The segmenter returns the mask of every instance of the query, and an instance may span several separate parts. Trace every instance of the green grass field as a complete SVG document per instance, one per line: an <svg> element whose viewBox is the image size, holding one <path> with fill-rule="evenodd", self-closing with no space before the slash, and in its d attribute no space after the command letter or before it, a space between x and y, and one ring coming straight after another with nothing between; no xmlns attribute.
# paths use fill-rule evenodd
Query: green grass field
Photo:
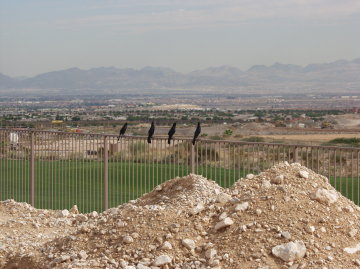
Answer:
<svg viewBox="0 0 360 269"><path fill-rule="evenodd" d="M93 210L100 211L104 209L104 164L100 161L35 161L35 207L40 208L60 209L69 208L76 203L82 212L88 212ZM109 162L108 167L108 176L109 208L136 198L150 191L156 186L167 180L179 176L184 176L190 173L190 167L186 165L147 163L119 162ZM29 167L27 161L15 160L1 160L0 165L0 200L3 200L12 198L18 201L24 201L29 202ZM200 166L195 169L196 174L201 174L211 179L215 179L221 186L226 187L232 185L235 180L244 176L247 171L210 167Z"/></svg>
<svg viewBox="0 0 360 269"><path fill-rule="evenodd" d="M39 208L60 209L69 208L76 203L81 212L100 211L104 210L104 164L100 161L87 161L82 160L72 161L66 160L49 161L35 161L35 207ZM108 162L108 179L109 207L113 207L138 197L150 191L156 186L167 180L175 177L188 175L191 171L188 165L152 163L114 162ZM0 160L0 200L12 199L29 202L29 168L27 160ZM255 173L251 170L228 169L206 166L200 166L195 168L195 173L200 174L210 179L215 179L220 186L229 187L238 179L250 172ZM359 186L356 178L338 178L331 177L329 182L350 199L359 205Z"/></svg>

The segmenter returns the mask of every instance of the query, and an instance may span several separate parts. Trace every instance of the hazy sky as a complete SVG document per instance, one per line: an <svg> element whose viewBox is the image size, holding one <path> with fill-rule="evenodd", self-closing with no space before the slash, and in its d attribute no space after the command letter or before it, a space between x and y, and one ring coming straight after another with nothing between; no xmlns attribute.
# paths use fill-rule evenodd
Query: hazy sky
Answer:
<svg viewBox="0 0 360 269"><path fill-rule="evenodd" d="M339 59L352 59L360 57L360 0L126 0L0 0L0 72L12 76L30 76L44 72L75 67L87 69L92 67L107 66L141 68L145 66L158 66L169 67L182 72L186 72L211 66L230 65L245 70L255 64L271 65L276 62L304 65L316 62L329 62Z"/></svg>

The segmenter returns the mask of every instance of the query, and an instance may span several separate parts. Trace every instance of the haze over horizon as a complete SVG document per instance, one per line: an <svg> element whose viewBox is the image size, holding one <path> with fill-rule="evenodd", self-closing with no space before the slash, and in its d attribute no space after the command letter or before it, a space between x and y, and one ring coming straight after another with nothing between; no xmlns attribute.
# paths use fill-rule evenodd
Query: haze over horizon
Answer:
<svg viewBox="0 0 360 269"><path fill-rule="evenodd" d="M230 65L245 71L253 65L271 65L277 62L305 66L309 64L331 62L341 59L350 60L360 57L360 2L356 0L337 1L333 0L258 0L254 1L244 0L200 0L195 2L187 0L162 0L129 2L122 0L52 1L38 0L18 1L0 1L0 73L12 76L32 76L42 73L74 67L85 69L102 66L114 66L118 68L131 68L140 69L146 66L156 66L167 67L184 73L213 66Z"/></svg>

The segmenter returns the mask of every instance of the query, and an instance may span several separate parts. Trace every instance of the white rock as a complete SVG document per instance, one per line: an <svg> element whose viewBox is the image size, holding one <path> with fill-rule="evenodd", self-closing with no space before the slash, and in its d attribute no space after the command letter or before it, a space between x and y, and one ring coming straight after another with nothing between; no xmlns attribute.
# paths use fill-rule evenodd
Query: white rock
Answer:
<svg viewBox="0 0 360 269"><path fill-rule="evenodd" d="M124 236L123 238L123 242L127 244L130 244L134 242L134 239L130 236L126 235L128 236Z"/></svg>
<svg viewBox="0 0 360 269"><path fill-rule="evenodd" d="M160 185L159 185L154 189L157 191L161 191L162 190L162 186Z"/></svg>
<svg viewBox="0 0 360 269"><path fill-rule="evenodd" d="M82 214L78 214L80 215L76 215L75 219L79 222L84 222L88 220L88 217Z"/></svg>
<svg viewBox="0 0 360 269"><path fill-rule="evenodd" d="M78 214L79 212L77 205L72 205L74 206L70 209L70 213L74 214Z"/></svg>
<svg viewBox="0 0 360 269"><path fill-rule="evenodd" d="M211 248L211 249L206 250L205 252L205 256L207 259L211 259L216 258L214 257L218 254L217 253L216 249Z"/></svg>
<svg viewBox="0 0 360 269"><path fill-rule="evenodd" d="M219 204L224 204L230 201L232 198L231 196L225 193L219 193L216 198L216 202L221 203Z"/></svg>
<svg viewBox="0 0 360 269"><path fill-rule="evenodd" d="M286 232L281 232L281 236L286 239L288 240L291 239L291 234L289 232L285 231Z"/></svg>
<svg viewBox="0 0 360 269"><path fill-rule="evenodd" d="M186 248L190 250L195 249L196 245L194 241L195 240L189 239L183 239L182 241L182 245L186 247Z"/></svg>
<svg viewBox="0 0 360 269"><path fill-rule="evenodd" d="M151 268L140 263L138 265L137 263L136 269L151 269Z"/></svg>
<svg viewBox="0 0 360 269"><path fill-rule="evenodd" d="M190 210L190 214L195 215L199 213L205 209L204 205L201 203L198 204Z"/></svg>
<svg viewBox="0 0 360 269"><path fill-rule="evenodd" d="M70 260L71 256L69 255L62 255L60 258L61 262L63 262L69 260Z"/></svg>
<svg viewBox="0 0 360 269"><path fill-rule="evenodd" d="M353 237L357 234L358 230L354 228L349 231L349 236L352 237Z"/></svg>
<svg viewBox="0 0 360 269"><path fill-rule="evenodd" d="M262 187L266 189L272 188L271 187L271 182L268 180L263 180L262 183Z"/></svg>
<svg viewBox="0 0 360 269"><path fill-rule="evenodd" d="M247 202L243 202L243 203L236 205L235 210L235 211L239 211L241 212L246 211L249 207L249 203Z"/></svg>
<svg viewBox="0 0 360 269"><path fill-rule="evenodd" d="M308 172L304 170L300 170L299 173L300 177L307 179L309 178L309 173Z"/></svg>
<svg viewBox="0 0 360 269"><path fill-rule="evenodd" d="M240 231L242 232L246 232L247 230L247 226L245 225L241 225L239 228Z"/></svg>
<svg viewBox="0 0 360 269"><path fill-rule="evenodd" d="M248 174L247 173L246 178L251 180L252 178L253 180L254 176L253 174Z"/></svg>
<svg viewBox="0 0 360 269"><path fill-rule="evenodd" d="M276 246L272 249L272 254L277 257L278 257L284 261L289 262L294 261L300 259L304 256L306 252L306 248L303 242L304 241L297 240L295 241L284 244Z"/></svg>
<svg viewBox="0 0 360 269"><path fill-rule="evenodd" d="M88 256L86 252L83 250L81 250L78 255L78 257L82 260L86 260Z"/></svg>
<svg viewBox="0 0 360 269"><path fill-rule="evenodd" d="M354 211L354 210L351 206L347 206L342 209L346 212L348 212L353 213Z"/></svg>
<svg viewBox="0 0 360 269"><path fill-rule="evenodd" d="M98 215L97 211L94 211L89 214L91 217L98 217Z"/></svg>
<svg viewBox="0 0 360 269"><path fill-rule="evenodd" d="M234 223L232 219L228 217L223 220L219 222L215 225L215 230L218 230L229 226L233 224Z"/></svg>
<svg viewBox="0 0 360 269"><path fill-rule="evenodd" d="M349 254L353 254L359 251L360 251L360 243L359 243L354 247L350 247L344 248L344 251L348 253Z"/></svg>
<svg viewBox="0 0 360 269"><path fill-rule="evenodd" d="M160 266L171 263L172 259L170 256L166 255L162 255L157 257L156 258L154 262L155 267L156 266Z"/></svg>
<svg viewBox="0 0 360 269"><path fill-rule="evenodd" d="M58 217L62 218L60 217L65 217L69 216L70 213L69 212L67 209L66 209L59 211L58 216Z"/></svg>
<svg viewBox="0 0 360 269"><path fill-rule="evenodd" d="M161 249L166 250L172 249L172 246L170 242L166 241L165 241L162 246Z"/></svg>
<svg viewBox="0 0 360 269"><path fill-rule="evenodd" d="M283 175L279 175L279 176L274 177L276 178L271 178L270 182L273 184L283 184L284 178L284 176Z"/></svg>
<svg viewBox="0 0 360 269"><path fill-rule="evenodd" d="M121 220L118 220L116 224L118 228L119 227L126 227L127 225L127 223Z"/></svg>
<svg viewBox="0 0 360 269"><path fill-rule="evenodd" d="M131 234L132 238L137 239L135 238L139 238L139 234L135 232Z"/></svg>
<svg viewBox="0 0 360 269"><path fill-rule="evenodd" d="M219 217L219 219L220 221L226 218L227 217L227 213L225 212L223 212Z"/></svg>
<svg viewBox="0 0 360 269"><path fill-rule="evenodd" d="M315 232L315 227L313 226L308 226L305 228L308 233L312 233Z"/></svg>
<svg viewBox="0 0 360 269"><path fill-rule="evenodd" d="M134 266L127 266L123 269L138 269Z"/></svg>
<svg viewBox="0 0 360 269"><path fill-rule="evenodd" d="M319 189L314 192L310 193L310 198L314 200L316 200L321 203L329 205L336 202L338 198L338 195L336 191L334 190L329 190L321 188L322 189Z"/></svg>

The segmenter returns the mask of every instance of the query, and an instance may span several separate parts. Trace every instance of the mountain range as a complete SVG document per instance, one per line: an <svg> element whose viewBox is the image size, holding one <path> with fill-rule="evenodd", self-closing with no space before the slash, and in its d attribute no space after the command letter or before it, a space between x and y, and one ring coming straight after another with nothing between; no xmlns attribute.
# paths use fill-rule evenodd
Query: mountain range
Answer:
<svg viewBox="0 0 360 269"><path fill-rule="evenodd" d="M145 67L139 70L128 68L124 69L112 67L101 67L84 70L77 68L48 72L28 78L13 78L0 73L0 93L9 95L14 94L74 94L78 95L89 94L153 93L170 93L174 91L186 91L190 90L197 91L222 93L220 92L267 94L302 93L343 93L360 94L360 57L351 61L341 60L329 63L315 64L310 64L304 67L296 65L276 63L270 66L256 65L245 71L229 66L212 67L187 73L177 72L169 68L157 67Z"/></svg>

